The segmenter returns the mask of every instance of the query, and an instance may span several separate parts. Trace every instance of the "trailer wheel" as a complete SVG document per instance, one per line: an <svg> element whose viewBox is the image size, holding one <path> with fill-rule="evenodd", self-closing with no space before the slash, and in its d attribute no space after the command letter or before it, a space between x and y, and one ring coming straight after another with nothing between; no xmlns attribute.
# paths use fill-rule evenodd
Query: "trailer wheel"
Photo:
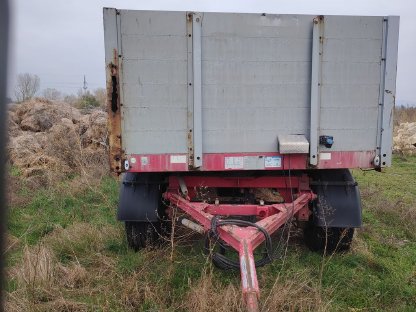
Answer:
<svg viewBox="0 0 416 312"><path fill-rule="evenodd" d="M318 252L323 252L330 253L337 252L348 251L350 248L354 233L354 228L329 228L321 227L314 225L311 221L307 226L304 231L304 239L306 244L310 250Z"/></svg>
<svg viewBox="0 0 416 312"><path fill-rule="evenodd" d="M145 222L129 221L125 221L125 228L128 246L135 251L148 247L154 247L160 245L162 232L162 227L160 222Z"/></svg>

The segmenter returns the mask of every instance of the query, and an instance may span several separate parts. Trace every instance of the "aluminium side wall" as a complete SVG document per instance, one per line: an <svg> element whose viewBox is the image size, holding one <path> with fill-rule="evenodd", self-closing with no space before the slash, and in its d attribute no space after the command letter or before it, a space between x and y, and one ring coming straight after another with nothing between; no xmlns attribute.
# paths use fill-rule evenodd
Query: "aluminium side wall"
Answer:
<svg viewBox="0 0 416 312"><path fill-rule="evenodd" d="M117 31L105 31L105 42L116 42L113 37L116 32L121 66L120 77L122 125L122 145L126 154L191 154L199 149L201 154L220 153L264 153L277 152L277 136L281 134L303 134L309 140L321 135L334 136L334 144L330 150L314 141L318 152L369 152L379 156L383 131L391 132L383 105L392 108L391 98L385 99L387 32L386 17L324 16L319 28L319 42L314 42L313 32L315 16L301 15L202 13L114 10L117 19L104 21L108 30L113 23ZM394 93L396 55L387 56L390 63L389 95ZM391 54L397 53L398 28L392 30L390 36ZM311 92L316 89L316 122L311 124ZM112 45L106 44L106 63L112 60ZM318 46L318 63L312 64L313 45ZM317 84L311 86L313 66L316 72ZM385 159L389 165L391 153L387 148ZM388 146L388 137L384 144Z"/></svg>

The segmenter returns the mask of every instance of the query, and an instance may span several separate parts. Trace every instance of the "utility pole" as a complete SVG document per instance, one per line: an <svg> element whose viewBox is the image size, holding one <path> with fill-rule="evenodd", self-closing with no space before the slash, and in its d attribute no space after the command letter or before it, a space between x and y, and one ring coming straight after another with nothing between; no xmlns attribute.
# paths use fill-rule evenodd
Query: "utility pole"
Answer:
<svg viewBox="0 0 416 312"><path fill-rule="evenodd" d="M83 85L84 95L87 93L87 88L88 88L85 74L84 77Z"/></svg>

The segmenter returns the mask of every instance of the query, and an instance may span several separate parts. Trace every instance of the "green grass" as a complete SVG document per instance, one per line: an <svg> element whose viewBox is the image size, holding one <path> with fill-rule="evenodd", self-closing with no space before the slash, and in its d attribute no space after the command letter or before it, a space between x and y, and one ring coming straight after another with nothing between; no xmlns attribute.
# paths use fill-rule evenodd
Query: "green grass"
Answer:
<svg viewBox="0 0 416 312"><path fill-rule="evenodd" d="M19 196L30 196L24 205L11 207L9 218L9 233L19 241L16 247L7 252L9 269L21 267L25 246L34 249L41 244L52 250L58 264L67 268L76 264L86 269L88 275L82 279L81 286L71 288L57 279L48 289L50 296L85 305L88 310L110 311L184 311L193 310L185 304L193 295L192 291L211 269L203 252L202 243L193 241L176 245L171 262L169 245L161 250L147 250L136 253L129 250L124 238L123 227L115 218L118 195L118 182L112 178L106 178L97 186L87 187L76 193L64 192L66 185L62 183L57 190L43 190L34 193L22 192ZM263 299L267 297L277 279L282 291L291 283L304 285L290 290L294 297L286 295L288 310L315 310L318 304L293 308L294 302L310 295L315 290L332 311L416 311L416 157L400 158L395 157L391 168L379 172L354 170L353 174L360 185L363 205L363 228L357 231L351 252L325 257L307 250L296 238L289 246L284 260L276 260L271 264L257 270ZM224 272L214 268L212 272L213 286L212 292L222 295L230 284L239 289L239 272ZM18 297L31 298L25 287L16 275L11 274L7 287L8 291ZM30 307L36 310L46 309L45 304L33 301ZM222 301L213 295L211 301L213 311ZM18 170L13 170L12 174L19 177Z"/></svg>

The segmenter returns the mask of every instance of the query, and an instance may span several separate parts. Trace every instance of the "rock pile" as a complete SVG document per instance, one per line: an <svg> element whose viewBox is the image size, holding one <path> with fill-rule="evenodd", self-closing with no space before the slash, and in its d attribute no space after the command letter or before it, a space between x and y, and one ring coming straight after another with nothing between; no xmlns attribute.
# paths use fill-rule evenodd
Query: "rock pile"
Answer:
<svg viewBox="0 0 416 312"><path fill-rule="evenodd" d="M396 133L393 139L393 152L406 155L416 155L416 122L406 122L400 124L397 128L395 132Z"/></svg>
<svg viewBox="0 0 416 312"><path fill-rule="evenodd" d="M39 184L47 185L64 176L74 175L86 173L101 173L108 170L107 151L107 114L99 109L83 114L79 110L65 103L37 99L12 106L9 111L8 126L9 137L8 150L10 163L20 171L23 176L32 181Z"/></svg>

